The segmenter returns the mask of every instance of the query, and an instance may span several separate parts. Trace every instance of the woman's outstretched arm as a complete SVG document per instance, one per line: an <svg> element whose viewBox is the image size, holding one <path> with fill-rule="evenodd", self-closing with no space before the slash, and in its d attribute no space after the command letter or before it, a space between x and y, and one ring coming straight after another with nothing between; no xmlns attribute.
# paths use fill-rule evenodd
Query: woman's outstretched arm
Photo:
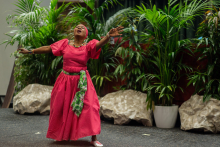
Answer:
<svg viewBox="0 0 220 147"><path fill-rule="evenodd" d="M34 49L30 51L26 49L22 48L20 48L18 49L19 53L26 54L38 54L51 53L52 51L51 47L49 46L42 46L42 47L35 49Z"/></svg>
<svg viewBox="0 0 220 147"><path fill-rule="evenodd" d="M96 45L96 51L97 51L104 45L109 41L110 37L111 36L107 35L99 41Z"/></svg>
<svg viewBox="0 0 220 147"><path fill-rule="evenodd" d="M124 30L122 30L123 28L124 27L120 26L119 27L111 29L105 37L99 41L96 45L96 49L98 52L98 48L99 49L108 42L110 37L122 36L121 35L123 34L118 34Z"/></svg>

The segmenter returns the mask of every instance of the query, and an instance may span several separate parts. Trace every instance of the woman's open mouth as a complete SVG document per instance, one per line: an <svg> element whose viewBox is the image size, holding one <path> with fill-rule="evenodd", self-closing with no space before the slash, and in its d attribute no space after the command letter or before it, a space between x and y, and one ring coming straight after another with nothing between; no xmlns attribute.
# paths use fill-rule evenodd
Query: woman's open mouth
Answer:
<svg viewBox="0 0 220 147"><path fill-rule="evenodd" d="M82 31L81 30L77 30L77 33L81 33Z"/></svg>

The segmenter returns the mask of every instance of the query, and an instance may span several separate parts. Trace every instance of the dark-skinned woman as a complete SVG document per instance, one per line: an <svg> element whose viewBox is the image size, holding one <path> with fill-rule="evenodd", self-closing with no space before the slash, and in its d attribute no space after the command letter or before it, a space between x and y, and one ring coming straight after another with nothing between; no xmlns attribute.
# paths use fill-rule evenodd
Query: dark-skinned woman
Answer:
<svg viewBox="0 0 220 147"><path fill-rule="evenodd" d="M97 95L89 74L87 70L87 62L90 58L94 59L98 59L102 46L108 42L110 37L119 36L122 31L123 27L118 27L110 30L106 36L99 41L94 39L86 44L84 41L88 35L88 30L84 25L80 24L74 28L74 40L63 39L49 46L44 46L30 51L23 48L18 49L20 53L25 54L37 54L52 53L56 56L63 56L63 69L56 81L53 89L51 95L49 125L47 134L47 138L53 139L57 141L68 140L77 140L80 138L88 136L92 136L91 140L91 144L98 147L103 146L97 139L96 135L100 134L101 130L101 126L99 112L100 107Z"/></svg>

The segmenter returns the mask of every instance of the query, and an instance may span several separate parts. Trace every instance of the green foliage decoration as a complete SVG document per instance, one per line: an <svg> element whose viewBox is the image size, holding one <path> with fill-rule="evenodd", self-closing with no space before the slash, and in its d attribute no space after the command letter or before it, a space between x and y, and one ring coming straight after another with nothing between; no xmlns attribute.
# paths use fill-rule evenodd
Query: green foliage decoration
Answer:
<svg viewBox="0 0 220 147"><path fill-rule="evenodd" d="M147 109L154 108L154 104L159 104L165 106L171 106L173 103L174 94L177 88L180 88L183 92L183 89L177 85L178 81L182 75L182 70L185 70L187 72L192 71L192 68L187 66L182 63L182 53L186 51L192 54L191 47L191 40L187 39L179 40L180 36L179 36L181 29L185 28L186 29L193 25L193 21L195 17L200 16L204 10L210 9L210 4L219 4L219 1L197 0L190 1L186 0L183 0L179 2L176 0L168 0L167 4L163 10L158 8L150 2L150 8L148 8L144 5L140 6L137 6L136 12L140 13L140 21L147 21L150 27L154 30L146 29L146 34L142 37L148 38L152 38L153 45L148 49L155 53L149 58L152 65L154 65L154 69L151 70L151 73L141 75L137 80L148 80L147 87L144 89L147 93L147 97L146 101L148 102Z"/></svg>
<svg viewBox="0 0 220 147"><path fill-rule="evenodd" d="M15 5L17 6L16 13L8 16L7 20L10 27L14 28L16 29L5 34L10 38L2 43L4 43L12 45L18 41L19 46L28 49L34 49L42 46L46 46L51 44L66 37L67 35L63 33L60 33L59 26L61 19L61 14L71 3L66 4L62 3L64 4L56 10L56 7L58 0L51 0L49 8L41 7L39 2L35 0L19 0ZM37 83L49 85L53 85L57 75L60 71L59 65L62 65L62 57L56 57L51 54L42 54L26 55L20 54L16 51L12 54L16 57L15 62L15 69L14 73L16 85L16 91L18 92L30 83Z"/></svg>
<svg viewBox="0 0 220 147"><path fill-rule="evenodd" d="M128 45L124 45L118 48L115 53L115 56L120 58L121 59L121 63L117 65L117 67L114 72L115 75L121 78L122 81L125 81L125 85L121 85L118 89L132 89L136 90L141 91L143 90L144 84L146 81L141 82L137 82L136 80L141 74L146 72L146 68L148 65L147 55L147 51L142 48L141 48L140 44L141 42L140 33L137 29L138 23L138 19L135 14L133 10L130 10L130 11L124 14L124 19L125 17L124 24L125 28L123 32L123 37L121 41L121 42L127 44Z"/></svg>
<svg viewBox="0 0 220 147"><path fill-rule="evenodd" d="M194 87L195 85L195 93L198 93L203 95L203 101L207 101L211 98L220 99L220 79L219 75L220 71L220 44L219 40L220 34L220 11L218 10L213 6L213 10L210 10L206 12L205 19L200 25L197 32L198 37L200 37L200 40L198 40L198 47L195 51L198 55L199 56L198 61L204 61L205 66L204 67L200 67L194 70L189 76L189 81L188 85L193 84ZM204 45L204 47L200 47L200 45Z"/></svg>

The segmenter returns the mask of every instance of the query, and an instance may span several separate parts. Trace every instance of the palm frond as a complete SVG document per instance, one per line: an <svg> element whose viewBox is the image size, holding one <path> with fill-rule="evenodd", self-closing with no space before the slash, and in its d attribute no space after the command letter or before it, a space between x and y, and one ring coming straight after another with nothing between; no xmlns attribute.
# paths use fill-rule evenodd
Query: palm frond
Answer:
<svg viewBox="0 0 220 147"><path fill-rule="evenodd" d="M120 10L110 17L108 19L105 23L105 32L108 32L111 28L116 26L123 25L122 23L127 20L127 15L124 14L128 14L129 17L129 14L133 13L132 10L133 12L132 8L126 8L121 10Z"/></svg>
<svg viewBox="0 0 220 147"><path fill-rule="evenodd" d="M17 0L19 1L14 4L14 5L18 7L15 11L16 12L19 14L32 12L36 10L37 9L38 9L40 3L35 0Z"/></svg>

